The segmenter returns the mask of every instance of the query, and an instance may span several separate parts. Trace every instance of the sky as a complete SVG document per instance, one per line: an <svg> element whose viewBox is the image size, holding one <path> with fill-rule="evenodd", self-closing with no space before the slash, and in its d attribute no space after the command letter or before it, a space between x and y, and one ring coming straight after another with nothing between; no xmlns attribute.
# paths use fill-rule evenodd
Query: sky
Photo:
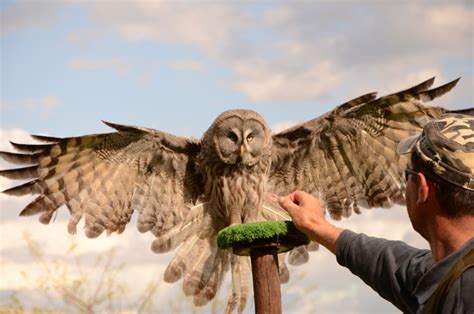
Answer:
<svg viewBox="0 0 474 314"><path fill-rule="evenodd" d="M1 1L0 150L12 151L8 141L31 141L27 134L44 134L62 137L111 131L100 120L156 128L176 135L200 138L218 114L227 109L246 108L260 112L275 133L291 125L312 119L357 96L376 91L381 95L402 90L436 75L436 86L461 77L455 89L433 103L452 109L473 107L474 73L474 9L472 1L225 1L39 1ZM340 312L363 313L398 312L394 306L383 300L346 269L340 267L328 251L322 248L312 253L308 264L289 268L293 280L282 286L283 308L287 313ZM64 254L71 240L66 231L67 215L64 207L52 225L42 226L35 217L19 218L18 214L29 199L0 196L0 305L11 292L22 291L19 295L28 306L41 304L45 301L34 295L34 283L24 292L25 281L22 272L27 272L32 276L41 275L41 270L29 255L23 235L27 231L41 245L50 259ZM133 220L123 234L89 240L81 233L76 236L81 257L92 259L111 248L118 248L117 258L126 265L121 276L139 291L152 279L159 280L172 255L156 255L150 251L151 235L139 233ZM372 209L335 224L375 236L404 241L412 245L426 248L425 241L412 230L404 208L396 207L392 209ZM181 285L163 283L156 296L157 300L182 300ZM16 185L13 181L0 178L0 190ZM209 312L209 307L194 309L184 306L182 312ZM0 160L0 170L12 166ZM245 311L254 312L251 299ZM220 299L226 300L226 291L220 291Z"/></svg>

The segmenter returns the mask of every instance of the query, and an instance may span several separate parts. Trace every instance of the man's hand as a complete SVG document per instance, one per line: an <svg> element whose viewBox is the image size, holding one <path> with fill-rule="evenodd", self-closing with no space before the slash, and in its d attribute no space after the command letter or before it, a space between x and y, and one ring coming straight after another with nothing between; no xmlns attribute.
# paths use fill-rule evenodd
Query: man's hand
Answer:
<svg viewBox="0 0 474 314"><path fill-rule="evenodd" d="M326 220L319 200L314 197L310 194L300 191L296 191L283 197L278 197L278 202L282 208L286 210L292 218L293 222L298 229L308 235L309 239L320 243L334 253L336 248L335 243L342 231L343 230L331 224Z"/></svg>
<svg viewBox="0 0 474 314"><path fill-rule="evenodd" d="M308 235L311 240L316 241L312 236L316 228L321 225L328 224L324 217L323 211L319 200L307 193L300 191L296 191L289 194L285 197L279 197L278 200L280 206L286 210L292 218L293 222L298 229Z"/></svg>

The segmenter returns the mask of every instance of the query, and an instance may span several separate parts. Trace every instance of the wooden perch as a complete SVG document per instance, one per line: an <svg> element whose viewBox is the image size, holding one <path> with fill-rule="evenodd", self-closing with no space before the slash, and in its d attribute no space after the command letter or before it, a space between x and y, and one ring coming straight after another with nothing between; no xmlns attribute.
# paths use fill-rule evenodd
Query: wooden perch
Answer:
<svg viewBox="0 0 474 314"><path fill-rule="evenodd" d="M234 254L251 257L252 272L255 306L255 313L259 314L282 313L281 298L278 258L277 254L291 250L294 247L310 243L308 237L303 233L296 229L291 221L267 221L261 222L229 226L218 233L218 246L223 249L232 248Z"/></svg>

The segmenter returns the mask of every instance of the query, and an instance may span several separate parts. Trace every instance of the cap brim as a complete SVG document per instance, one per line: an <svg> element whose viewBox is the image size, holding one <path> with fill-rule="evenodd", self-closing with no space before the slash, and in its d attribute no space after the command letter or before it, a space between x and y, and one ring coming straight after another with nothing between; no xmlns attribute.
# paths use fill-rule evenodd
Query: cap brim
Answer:
<svg viewBox="0 0 474 314"><path fill-rule="evenodd" d="M404 154L412 153L415 149L416 144L418 139L419 139L420 135L415 135L402 139L400 142L397 147L397 153L401 155Z"/></svg>

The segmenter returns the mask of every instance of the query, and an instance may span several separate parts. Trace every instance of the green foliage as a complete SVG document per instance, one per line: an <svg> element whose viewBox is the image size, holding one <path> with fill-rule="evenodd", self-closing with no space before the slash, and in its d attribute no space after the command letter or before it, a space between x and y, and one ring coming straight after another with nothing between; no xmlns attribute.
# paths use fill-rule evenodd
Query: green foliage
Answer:
<svg viewBox="0 0 474 314"><path fill-rule="evenodd" d="M279 247L279 252L285 251L295 246L298 246L309 243L308 237L297 229L291 221L263 221L265 222L247 223L248 224L235 225L225 228L218 233L218 246L223 249L228 248L240 249L272 245ZM248 251L244 250L244 254Z"/></svg>

